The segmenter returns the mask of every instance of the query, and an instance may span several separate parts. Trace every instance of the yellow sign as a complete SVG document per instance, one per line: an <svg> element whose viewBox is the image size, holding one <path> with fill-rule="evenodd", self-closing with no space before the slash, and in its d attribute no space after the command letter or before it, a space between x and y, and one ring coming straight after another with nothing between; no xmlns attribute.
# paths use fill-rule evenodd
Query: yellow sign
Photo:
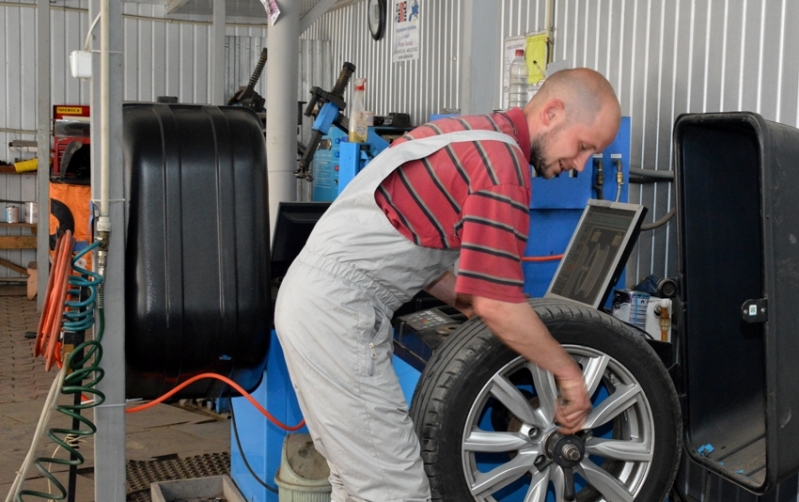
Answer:
<svg viewBox="0 0 799 502"><path fill-rule="evenodd" d="M56 113L58 114L75 115L79 115L83 113L83 109L80 107L56 107Z"/></svg>
<svg viewBox="0 0 799 502"><path fill-rule="evenodd" d="M528 83L533 84L537 83L545 77L541 70L546 69L547 59L547 37L546 33L537 33L539 34L528 35L526 39L526 44L525 57L528 68Z"/></svg>

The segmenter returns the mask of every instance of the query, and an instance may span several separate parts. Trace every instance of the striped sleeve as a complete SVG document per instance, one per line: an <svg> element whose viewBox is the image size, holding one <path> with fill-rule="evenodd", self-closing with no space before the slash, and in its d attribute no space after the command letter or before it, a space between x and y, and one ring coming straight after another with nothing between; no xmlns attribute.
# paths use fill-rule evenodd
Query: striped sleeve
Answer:
<svg viewBox="0 0 799 502"><path fill-rule="evenodd" d="M524 280L521 261L526 245L529 229L529 210L525 202L529 200L529 189L517 185L503 184L479 191L468 196L463 207L461 225L461 252L455 289L457 293L475 295L512 303L525 301L523 290Z"/></svg>

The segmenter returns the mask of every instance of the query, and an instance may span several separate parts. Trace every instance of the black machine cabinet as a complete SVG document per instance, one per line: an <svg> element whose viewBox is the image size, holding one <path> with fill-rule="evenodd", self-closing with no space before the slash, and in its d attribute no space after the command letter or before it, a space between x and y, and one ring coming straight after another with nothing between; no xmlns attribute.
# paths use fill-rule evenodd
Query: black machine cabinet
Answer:
<svg viewBox="0 0 799 502"><path fill-rule="evenodd" d="M675 165L679 222L678 245L683 338L681 352L685 371L686 415L685 449L692 460L711 472L756 494L766 493L799 469L799 129L764 120L756 113L687 114L677 118L674 129Z"/></svg>
<svg viewBox="0 0 799 502"><path fill-rule="evenodd" d="M126 298L126 393L128 397L155 398L195 375L209 371L227 376L250 392L256 388L262 377L270 338L269 257L269 227L265 145L262 126L256 114L247 108L164 104L133 104L124 106L123 123L127 210L125 294ZM225 387L220 381L205 379L189 386L175 397L220 397Z"/></svg>

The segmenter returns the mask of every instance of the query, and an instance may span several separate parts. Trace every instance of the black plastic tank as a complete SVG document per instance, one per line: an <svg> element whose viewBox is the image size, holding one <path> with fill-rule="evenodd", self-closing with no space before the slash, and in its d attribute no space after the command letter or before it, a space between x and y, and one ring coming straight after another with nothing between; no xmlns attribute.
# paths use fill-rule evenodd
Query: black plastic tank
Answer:
<svg viewBox="0 0 799 502"><path fill-rule="evenodd" d="M247 108L167 104L129 104L123 108L124 159L126 180L127 226L125 277L126 394L128 398L155 398L197 374L211 372L228 377L250 392L256 388L262 378L269 346L271 323L269 283L269 226L265 144L262 125L256 114ZM217 380L204 379L179 392L174 398L198 398L237 395Z"/></svg>
<svg viewBox="0 0 799 502"><path fill-rule="evenodd" d="M724 479L757 494L768 492L799 470L799 277L799 129L766 120L753 112L681 115L675 123L674 140L678 214L678 247L681 313L680 329L682 364L685 370L686 424L685 449L692 461Z"/></svg>

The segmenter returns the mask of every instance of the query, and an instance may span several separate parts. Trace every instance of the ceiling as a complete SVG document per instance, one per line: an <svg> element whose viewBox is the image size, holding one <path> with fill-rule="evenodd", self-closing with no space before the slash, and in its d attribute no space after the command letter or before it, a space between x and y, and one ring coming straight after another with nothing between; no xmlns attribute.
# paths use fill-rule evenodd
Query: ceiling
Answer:
<svg viewBox="0 0 799 502"><path fill-rule="evenodd" d="M264 7L260 0L225 0L226 18L250 19L255 23L266 22L267 18ZM213 12L213 0L163 0L167 8L168 16L176 15L180 17L185 16L211 16ZM316 6L322 0L299 0L301 4L300 19ZM350 4L352 0L336 0L335 8L343 4Z"/></svg>

